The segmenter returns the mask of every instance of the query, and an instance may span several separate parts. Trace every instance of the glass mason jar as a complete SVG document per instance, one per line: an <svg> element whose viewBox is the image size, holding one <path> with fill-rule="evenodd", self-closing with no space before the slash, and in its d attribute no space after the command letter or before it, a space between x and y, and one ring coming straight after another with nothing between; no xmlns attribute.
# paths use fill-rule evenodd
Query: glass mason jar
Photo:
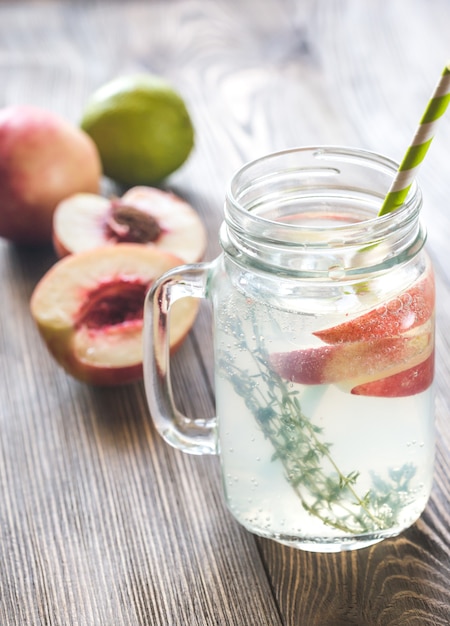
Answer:
<svg viewBox="0 0 450 626"><path fill-rule="evenodd" d="M219 235L223 252L214 262L178 267L157 281L147 299L145 315L145 383L150 410L160 434L171 444L189 453L219 453L226 502L234 517L249 531L298 548L328 552L362 547L396 535L416 521L425 507L431 490L434 455L434 278L430 261L424 250L425 232L420 222L421 194L415 182L402 208L381 218L376 216L397 166L382 156L359 150L331 147L311 147L271 154L246 165L234 175L226 195L225 218ZM184 416L174 407L169 371L168 316L172 303L187 295L212 301L215 360L216 418L201 420Z"/></svg>

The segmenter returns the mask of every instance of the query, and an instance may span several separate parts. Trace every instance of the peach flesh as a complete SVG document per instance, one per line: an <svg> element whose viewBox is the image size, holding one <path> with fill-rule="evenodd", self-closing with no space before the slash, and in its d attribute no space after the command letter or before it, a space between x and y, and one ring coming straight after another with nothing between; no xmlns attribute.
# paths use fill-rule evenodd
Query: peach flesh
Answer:
<svg viewBox="0 0 450 626"><path fill-rule="evenodd" d="M430 387L434 378L434 371L435 357L434 352L423 362L413 367L388 377L356 386L351 390L351 394L375 397L402 397L415 395L424 391Z"/></svg>
<svg viewBox="0 0 450 626"><path fill-rule="evenodd" d="M270 364L274 371L283 378L292 382L309 385L336 383L353 380L363 382L374 380L394 374L414 366L423 361L428 357L431 351L431 336L425 332L412 337L388 337L365 342L356 342L321 346L316 348L301 349L285 353L275 353L270 356Z"/></svg>

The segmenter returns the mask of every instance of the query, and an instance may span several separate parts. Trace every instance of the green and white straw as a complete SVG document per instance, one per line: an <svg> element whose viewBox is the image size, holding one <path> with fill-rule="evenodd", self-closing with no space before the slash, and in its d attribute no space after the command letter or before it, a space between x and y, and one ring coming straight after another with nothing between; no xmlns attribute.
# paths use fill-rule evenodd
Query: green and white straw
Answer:
<svg viewBox="0 0 450 626"><path fill-rule="evenodd" d="M442 73L439 81L425 110L414 138L401 163L396 176L385 198L378 215L382 216L395 210L402 205L416 175L417 171L425 156L434 137L437 122L445 112L450 102L450 63L448 63Z"/></svg>

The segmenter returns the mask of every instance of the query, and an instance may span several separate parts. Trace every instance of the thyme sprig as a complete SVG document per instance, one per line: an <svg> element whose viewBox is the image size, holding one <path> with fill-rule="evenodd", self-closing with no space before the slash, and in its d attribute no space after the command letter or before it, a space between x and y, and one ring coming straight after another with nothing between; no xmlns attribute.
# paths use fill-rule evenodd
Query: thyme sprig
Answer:
<svg viewBox="0 0 450 626"><path fill-rule="evenodd" d="M411 464L406 464L399 469L388 471L388 477L384 479L372 473L372 489L361 495L357 490L359 472L355 470L347 474L342 472L331 454L332 444L322 441L323 429L312 423L303 413L300 404L298 391L292 390L288 383L270 368L268 354L258 330L254 314L252 316L255 345L249 350L245 342L244 330L241 321L237 319L230 327L238 348L248 350L256 366L256 374L238 367L232 355L227 351L223 352L219 361L220 368L253 415L266 438L270 440L274 448L273 461L278 460L283 464L285 475L306 511L328 526L350 534L364 534L390 528L395 525L399 512L412 498L410 492L410 482L415 473L415 467Z"/></svg>

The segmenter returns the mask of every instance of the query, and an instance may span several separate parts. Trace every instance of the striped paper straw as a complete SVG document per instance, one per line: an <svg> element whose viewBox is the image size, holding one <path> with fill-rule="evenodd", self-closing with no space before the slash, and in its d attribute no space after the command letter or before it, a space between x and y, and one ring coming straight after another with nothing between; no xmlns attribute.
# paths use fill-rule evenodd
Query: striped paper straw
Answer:
<svg viewBox="0 0 450 626"><path fill-rule="evenodd" d="M401 163L395 178L385 198L378 215L383 215L395 210L402 205L408 193L417 171L425 156L434 137L437 121L445 112L450 101L450 63L448 63L442 73L440 79L420 121L416 134Z"/></svg>

